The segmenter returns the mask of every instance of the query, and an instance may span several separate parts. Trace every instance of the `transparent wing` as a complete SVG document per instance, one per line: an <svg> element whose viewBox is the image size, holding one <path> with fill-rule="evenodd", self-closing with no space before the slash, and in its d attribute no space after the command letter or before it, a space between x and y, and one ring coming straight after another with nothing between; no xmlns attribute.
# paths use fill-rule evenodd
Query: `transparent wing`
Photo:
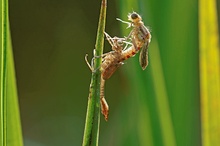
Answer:
<svg viewBox="0 0 220 146"><path fill-rule="evenodd" d="M139 56L139 61L141 66L144 71L148 65L148 45L149 43L148 42L144 45L143 46Z"/></svg>

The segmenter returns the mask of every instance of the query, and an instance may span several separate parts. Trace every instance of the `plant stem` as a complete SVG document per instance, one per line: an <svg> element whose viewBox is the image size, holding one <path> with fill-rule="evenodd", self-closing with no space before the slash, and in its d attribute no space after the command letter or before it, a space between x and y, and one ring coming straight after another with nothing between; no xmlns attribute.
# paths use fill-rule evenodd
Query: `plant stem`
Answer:
<svg viewBox="0 0 220 146"><path fill-rule="evenodd" d="M101 57L96 57L94 61L94 65L93 67L95 71L92 74L89 92L86 120L84 134L83 142L82 146L98 146L99 133L100 117L100 87L101 73L100 69L98 69L101 65ZM104 39L104 35L106 16L107 0L102 0L98 27L97 34L94 56L101 56L103 53Z"/></svg>
<svg viewBox="0 0 220 146"><path fill-rule="evenodd" d="M199 49L200 57L199 62L200 60L200 81L201 115L201 126L202 146L215 146L219 145L220 141L219 136L220 138L220 128L219 124L220 120L220 77L220 54L219 47L220 49L219 42L218 24L217 1L215 0L211 0L207 1L203 0L199 0L199 43L200 47Z"/></svg>
<svg viewBox="0 0 220 146"><path fill-rule="evenodd" d="M2 146L6 146L6 137L7 135L6 130L7 132L6 126L7 128L6 121L6 84L6 68L7 62L6 64L7 48L7 41L8 33L7 35L8 23L8 2L7 0L3 0L1 3L1 31L1 48L0 52L1 58L0 56L1 61L0 68L0 76L1 74L0 80L1 84L0 85L0 120L1 118L0 125L1 132L0 137L1 135L0 141L1 141L0 145Z"/></svg>

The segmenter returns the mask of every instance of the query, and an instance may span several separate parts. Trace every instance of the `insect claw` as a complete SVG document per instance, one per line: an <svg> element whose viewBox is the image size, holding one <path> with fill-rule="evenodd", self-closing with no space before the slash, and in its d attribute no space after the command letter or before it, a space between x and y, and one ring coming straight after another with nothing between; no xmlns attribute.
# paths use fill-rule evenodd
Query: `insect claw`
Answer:
<svg viewBox="0 0 220 146"><path fill-rule="evenodd" d="M93 65L94 67L94 63L93 63L95 58L99 58L102 56L95 56L92 58L92 62L91 65L89 64L88 59L88 54L85 55L85 60L89 68L92 72L93 73L94 73L99 69L101 68L99 67L96 69L94 69Z"/></svg>
<svg viewBox="0 0 220 146"><path fill-rule="evenodd" d="M94 73L98 70L100 69L100 65L98 68L92 70L92 73Z"/></svg>
<svg viewBox="0 0 220 146"><path fill-rule="evenodd" d="M95 56L92 58L101 58L101 56Z"/></svg>
<svg viewBox="0 0 220 146"><path fill-rule="evenodd" d="M88 66L93 73L94 68L93 70L93 63L92 66L89 64L88 59L88 54L85 55L85 60Z"/></svg>
<svg viewBox="0 0 220 146"><path fill-rule="evenodd" d="M97 56L96 53L96 49L93 49L93 55L94 55L93 59L96 58L100 58L102 56Z"/></svg>

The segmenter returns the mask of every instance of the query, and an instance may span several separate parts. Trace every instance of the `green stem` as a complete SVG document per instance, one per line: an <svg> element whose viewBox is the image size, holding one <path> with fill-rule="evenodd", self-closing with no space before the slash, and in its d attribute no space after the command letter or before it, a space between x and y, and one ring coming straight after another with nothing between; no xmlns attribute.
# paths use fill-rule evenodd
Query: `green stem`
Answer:
<svg viewBox="0 0 220 146"><path fill-rule="evenodd" d="M1 144L2 146L6 146L6 109L6 65L7 41L7 37L8 17L8 5L7 0L3 0L1 3L1 31L1 54L0 52L1 57L0 72L1 76L0 79L1 84L0 87L0 118L1 119L0 123L1 135L0 133L1 139L0 137Z"/></svg>
<svg viewBox="0 0 220 146"><path fill-rule="evenodd" d="M101 61L102 61L100 57L97 57L94 61L94 66L93 66L95 70L92 74L89 92L88 102L86 120L84 134L83 142L82 146L98 146L99 131L100 119L100 85L101 73L99 69L98 69L101 65ZM106 16L107 0L102 0L98 28L97 33L95 53L94 56L101 56L103 53L104 39L104 35Z"/></svg>

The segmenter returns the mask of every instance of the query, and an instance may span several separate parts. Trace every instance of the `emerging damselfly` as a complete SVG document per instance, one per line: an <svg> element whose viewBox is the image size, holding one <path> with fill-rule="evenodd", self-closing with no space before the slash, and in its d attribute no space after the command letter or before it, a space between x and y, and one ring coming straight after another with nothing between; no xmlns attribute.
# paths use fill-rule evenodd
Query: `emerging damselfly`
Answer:
<svg viewBox="0 0 220 146"><path fill-rule="evenodd" d="M139 60L141 66L143 70L147 68L148 62L148 47L151 40L151 35L149 30L144 24L140 15L135 12L128 14L128 20L132 22L127 22L117 18L117 20L118 20L124 23L128 24L128 27L133 27L133 28L127 38L112 37L110 37L106 32L105 35L113 50L100 56L95 56L92 60L92 65L88 64L87 55L85 58L87 63L89 67L93 72L97 70L93 68L93 61L96 57L100 57L102 58L101 71L101 75L100 96L100 101L102 114L104 115L106 121L108 120L109 108L104 95L105 80L109 79L113 74L120 66L124 64L123 62L131 57L135 56L139 51L141 49Z"/></svg>
<svg viewBox="0 0 220 146"><path fill-rule="evenodd" d="M127 38L133 38L137 47L137 50L140 50L142 47L141 53L140 51L139 61L141 66L143 70L145 70L148 64L148 47L151 40L151 35L149 30L144 24L140 15L135 12L133 12L128 14L128 20L132 22L127 22L117 18L117 20L118 20L124 23L128 24L128 29L129 27L133 27L133 28Z"/></svg>

